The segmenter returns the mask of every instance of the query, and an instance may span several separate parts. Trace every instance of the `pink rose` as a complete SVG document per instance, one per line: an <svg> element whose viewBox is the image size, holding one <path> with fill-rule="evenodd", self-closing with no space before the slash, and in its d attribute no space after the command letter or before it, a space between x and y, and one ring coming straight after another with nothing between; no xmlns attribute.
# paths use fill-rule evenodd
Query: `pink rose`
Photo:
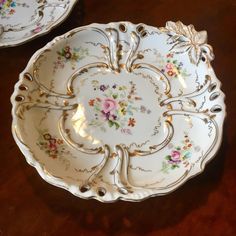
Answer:
<svg viewBox="0 0 236 236"><path fill-rule="evenodd" d="M173 69L173 65L171 63L167 63L166 66L166 67L168 70L172 70Z"/></svg>
<svg viewBox="0 0 236 236"><path fill-rule="evenodd" d="M107 113L112 111L116 109L117 108L117 104L115 100L110 98L107 98L103 100L102 108L103 108L104 113Z"/></svg>
<svg viewBox="0 0 236 236"><path fill-rule="evenodd" d="M176 151L172 151L171 154L171 159L174 161L178 161L180 158L180 152L175 150Z"/></svg>

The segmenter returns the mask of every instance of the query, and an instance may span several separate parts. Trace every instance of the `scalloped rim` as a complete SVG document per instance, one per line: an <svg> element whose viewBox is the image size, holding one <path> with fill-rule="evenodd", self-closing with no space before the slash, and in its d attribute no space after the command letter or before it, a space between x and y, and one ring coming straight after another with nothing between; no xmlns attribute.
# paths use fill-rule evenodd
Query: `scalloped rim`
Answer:
<svg viewBox="0 0 236 236"><path fill-rule="evenodd" d="M29 42L30 41L42 36L43 36L50 32L55 28L64 22L68 17L71 13L75 6L78 1L79 3L79 0L71 0L70 3L69 8L67 12L67 14L62 15L61 19L55 22L52 26L47 29L40 32L29 37L29 38L18 40L13 43L1 43L1 40L0 43L0 49L2 48L13 47L17 46L22 45Z"/></svg>
<svg viewBox="0 0 236 236"><path fill-rule="evenodd" d="M84 28L90 27L96 25L103 25L118 24L122 23L134 25L143 25L149 27L158 29L158 27L150 26L143 23L134 24L128 21L121 21L117 22L111 22L107 24L94 23L84 26L75 28L62 35L55 37L55 38L33 54L24 70L20 73L18 81L14 87L14 91L10 99L12 106L12 112L11 110L13 120L12 123L12 134L15 141L18 146L25 157L27 163L35 168L39 174L44 180L50 184L64 189L68 191L74 195L83 199L94 199L104 203L112 203L121 200L133 202L138 202L152 197L165 195L170 193L176 190L180 187L190 179L200 174L204 171L206 164L212 160L216 155L220 148L222 142L223 134L223 127L226 116L225 95L222 91L221 88L222 83L220 81L215 75L214 80L219 86L219 92L221 93L222 101L222 124L219 128L219 137L217 143L198 168L198 169L194 171L195 173L190 174L178 184L173 187L168 191L163 192L159 193L151 193L153 194L146 193L142 198L139 194L135 194L136 198L131 198L119 196L113 200L109 201L97 195L85 196L88 194L80 192L78 186L71 185L67 184L64 180L59 179L53 176L48 172L44 170L40 163L35 160L34 156L24 143L17 136L15 130L15 126L17 126L16 118L14 114L15 102L14 98L18 89L17 89L19 85L24 73L28 71L28 69L34 61L37 56L43 51L48 48L56 42L62 39L67 35L74 31ZM209 69L213 70L212 65Z"/></svg>

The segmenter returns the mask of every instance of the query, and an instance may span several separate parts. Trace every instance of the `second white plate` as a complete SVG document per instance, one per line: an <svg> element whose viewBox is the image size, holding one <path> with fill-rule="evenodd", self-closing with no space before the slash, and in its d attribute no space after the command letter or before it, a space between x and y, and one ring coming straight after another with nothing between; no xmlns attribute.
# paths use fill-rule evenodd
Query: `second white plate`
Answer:
<svg viewBox="0 0 236 236"><path fill-rule="evenodd" d="M54 27L60 23L66 18L77 1L78 0L35 0L31 1L19 0L0 0L0 47L4 47L15 46L26 42L38 36L46 33Z"/></svg>

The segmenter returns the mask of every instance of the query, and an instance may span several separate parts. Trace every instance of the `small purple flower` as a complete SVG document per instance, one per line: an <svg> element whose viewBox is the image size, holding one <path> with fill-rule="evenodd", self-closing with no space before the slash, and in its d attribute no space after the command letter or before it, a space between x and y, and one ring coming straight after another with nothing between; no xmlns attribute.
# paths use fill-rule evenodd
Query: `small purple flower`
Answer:
<svg viewBox="0 0 236 236"><path fill-rule="evenodd" d="M132 133L130 129L122 128L121 131L122 133L128 135L132 135Z"/></svg>
<svg viewBox="0 0 236 236"><path fill-rule="evenodd" d="M181 163L181 160L168 160L169 164L172 164L173 165Z"/></svg>
<svg viewBox="0 0 236 236"><path fill-rule="evenodd" d="M105 120L109 120L110 116L110 112L105 113L103 110L101 112L103 115L105 119Z"/></svg>
<svg viewBox="0 0 236 236"><path fill-rule="evenodd" d="M117 118L117 116L116 115L112 115L113 120L116 120Z"/></svg>
<svg viewBox="0 0 236 236"><path fill-rule="evenodd" d="M100 90L104 92L106 90L106 86L105 85L101 85L100 88Z"/></svg>

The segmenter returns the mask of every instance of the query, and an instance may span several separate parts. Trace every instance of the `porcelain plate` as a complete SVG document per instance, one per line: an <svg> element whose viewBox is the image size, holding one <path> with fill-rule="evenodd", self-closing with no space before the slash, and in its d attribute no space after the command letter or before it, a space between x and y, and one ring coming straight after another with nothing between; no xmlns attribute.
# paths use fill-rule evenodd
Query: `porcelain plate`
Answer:
<svg viewBox="0 0 236 236"><path fill-rule="evenodd" d="M216 154L222 140L222 127L225 114L224 95L220 89L221 85L212 68L210 62L213 58L212 47L206 43L207 35L205 31L197 32L193 26L169 21L166 26L157 28L143 24L133 24L129 22L118 22L107 24L93 24L75 29L55 39L33 55L26 68L21 74L11 99L13 105L12 114L13 118L12 131L17 144L25 156L28 163L35 167L41 176L49 183L68 190L75 195L85 199L94 198L103 202L112 202L118 199L133 201L138 201L153 196L166 194L176 189L190 178L203 171L206 163Z"/></svg>

